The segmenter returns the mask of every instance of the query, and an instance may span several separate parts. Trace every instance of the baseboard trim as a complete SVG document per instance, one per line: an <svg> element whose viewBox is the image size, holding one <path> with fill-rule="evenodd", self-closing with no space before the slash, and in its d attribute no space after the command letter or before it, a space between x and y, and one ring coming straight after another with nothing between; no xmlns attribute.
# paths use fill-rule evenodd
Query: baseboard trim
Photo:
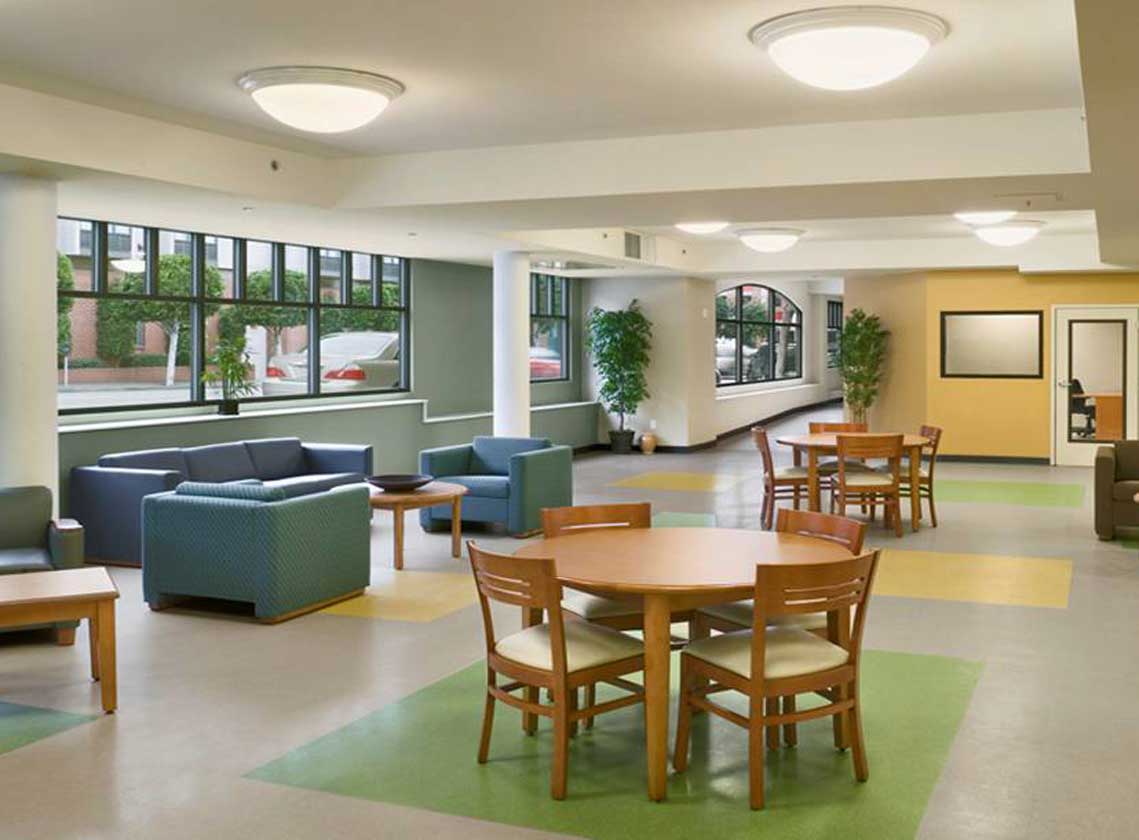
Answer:
<svg viewBox="0 0 1139 840"><path fill-rule="evenodd" d="M1050 458L1040 457L1000 456L970 455L958 455L938 454L938 460L948 462L982 463L1019 465L1050 465Z"/></svg>
<svg viewBox="0 0 1139 840"><path fill-rule="evenodd" d="M821 408L843 404L843 397L835 397L813 403L795 407L753 421L747 424L717 435L716 441L728 439L745 433L755 426L768 424L801 413Z"/></svg>

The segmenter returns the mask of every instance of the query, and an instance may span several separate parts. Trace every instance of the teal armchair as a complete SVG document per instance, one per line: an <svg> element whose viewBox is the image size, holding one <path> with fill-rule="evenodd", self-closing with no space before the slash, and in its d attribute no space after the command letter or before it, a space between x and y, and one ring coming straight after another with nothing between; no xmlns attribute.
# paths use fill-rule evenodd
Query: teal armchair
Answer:
<svg viewBox="0 0 1139 840"><path fill-rule="evenodd" d="M511 534L522 534L541 528L541 508L568 506L573 504L572 451L569 446L553 445L548 439L479 436L470 444L429 449L420 453L420 470L440 480L466 486L468 490L462 501L463 521L503 523ZM440 530L450 527L451 513L450 504L420 510L421 525L426 530Z"/></svg>
<svg viewBox="0 0 1139 840"><path fill-rule="evenodd" d="M80 567L84 562L84 532L79 523L68 519L56 520L52 519L52 494L48 488L40 486L24 486L0 489L0 574L14 574ZM55 625L59 644L73 644L76 622L62 622Z"/></svg>

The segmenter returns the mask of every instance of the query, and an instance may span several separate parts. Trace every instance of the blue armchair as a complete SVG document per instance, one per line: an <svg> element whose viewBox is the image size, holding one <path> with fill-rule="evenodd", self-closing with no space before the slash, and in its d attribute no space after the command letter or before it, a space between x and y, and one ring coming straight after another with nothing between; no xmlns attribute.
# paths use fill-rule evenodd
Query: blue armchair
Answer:
<svg viewBox="0 0 1139 840"><path fill-rule="evenodd" d="M429 449L420 452L420 470L441 480L466 486L469 490L462 503L463 521L504 523L511 534L522 534L541 528L541 508L568 506L573 504L572 451L569 446L555 446L546 438L518 438L479 436L470 444ZM420 519L424 530L440 530L450 526L451 510L448 504L421 510Z"/></svg>
<svg viewBox="0 0 1139 840"><path fill-rule="evenodd" d="M372 472L373 448L367 445L307 444L296 438L276 438L185 448L169 448L101 455L96 466L75 467L71 472L69 513L87 529L87 554L90 560L119 565L139 566L141 559L141 503L145 495L170 491L185 481L219 483L259 478L265 485L282 488L287 496L292 497L347 484L362 482Z"/></svg>
<svg viewBox="0 0 1139 840"><path fill-rule="evenodd" d="M369 490L361 483L289 498L284 488L264 485L259 480L218 484L184 482L173 492L150 495L142 501L143 571L143 595L152 609L160 610L182 595L252 602L256 617L270 624L360 593L370 581L370 519Z"/></svg>

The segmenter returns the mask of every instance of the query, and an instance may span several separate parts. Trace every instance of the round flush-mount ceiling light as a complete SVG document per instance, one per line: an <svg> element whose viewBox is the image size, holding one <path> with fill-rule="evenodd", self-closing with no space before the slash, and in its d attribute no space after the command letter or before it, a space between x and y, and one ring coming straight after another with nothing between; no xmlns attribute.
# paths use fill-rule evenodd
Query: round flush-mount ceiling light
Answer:
<svg viewBox="0 0 1139 840"><path fill-rule="evenodd" d="M798 242L804 231L790 228L752 228L738 231L737 236L744 245L753 250L763 253L776 253L788 250Z"/></svg>
<svg viewBox="0 0 1139 840"><path fill-rule="evenodd" d="M1014 210L982 210L980 211L961 211L954 214L955 218L962 223L972 226L981 226L1001 224L1015 217L1018 211Z"/></svg>
<svg viewBox="0 0 1139 840"><path fill-rule="evenodd" d="M986 243L996 246L1005 247L1011 247L1021 245L1035 238L1044 226L1044 222L1024 219L997 224L978 227L973 230L976 236Z"/></svg>
<svg viewBox="0 0 1139 840"><path fill-rule="evenodd" d="M374 120L405 89L401 83L391 78L367 72L327 67L288 66L263 68L247 72L236 81L240 88L250 94L259 107L276 120L299 130L316 133L341 133L359 128Z"/></svg>
<svg viewBox="0 0 1139 840"><path fill-rule="evenodd" d="M705 222L686 222L676 223L675 227L680 230L687 233L697 235L711 235L722 231L730 225L730 222L722 221L709 221Z"/></svg>
<svg viewBox="0 0 1139 840"><path fill-rule="evenodd" d="M748 34L751 41L766 52L777 66L790 76L813 87L838 91L858 90L879 86L900 77L915 66L932 46L948 35L948 25L941 18L925 12L895 7L865 5L815 9L778 16L755 26Z"/></svg>

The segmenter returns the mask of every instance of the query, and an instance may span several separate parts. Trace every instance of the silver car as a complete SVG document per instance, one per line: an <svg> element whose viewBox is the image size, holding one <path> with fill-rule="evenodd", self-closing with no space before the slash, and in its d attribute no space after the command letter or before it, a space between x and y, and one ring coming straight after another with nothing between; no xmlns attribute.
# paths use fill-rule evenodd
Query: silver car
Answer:
<svg viewBox="0 0 1139 840"><path fill-rule="evenodd" d="M399 334L394 332L362 331L337 333L325 336L320 340L321 392L363 391L396 387L400 384ZM302 395L307 393L308 361L307 347L293 353L282 354L270 357L261 391L266 396L281 396Z"/></svg>

